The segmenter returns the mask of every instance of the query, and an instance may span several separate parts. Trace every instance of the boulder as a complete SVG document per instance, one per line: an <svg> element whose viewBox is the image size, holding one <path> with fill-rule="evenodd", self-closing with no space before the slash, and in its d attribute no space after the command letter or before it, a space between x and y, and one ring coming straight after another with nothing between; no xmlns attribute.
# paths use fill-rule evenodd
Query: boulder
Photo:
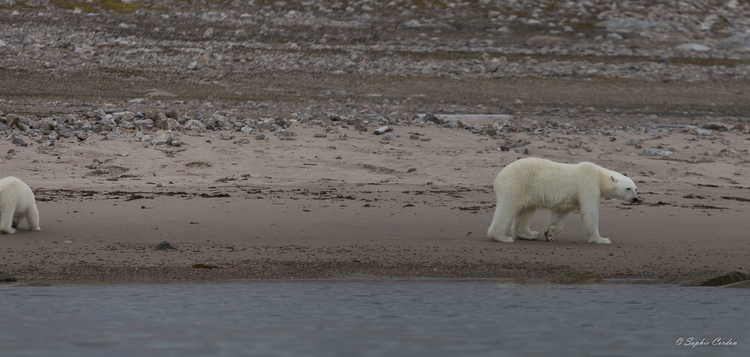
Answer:
<svg viewBox="0 0 750 357"><path fill-rule="evenodd" d="M726 285L725 285L722 287L729 288L746 288L746 289L750 288L750 280L747 280L743 281Z"/></svg>
<svg viewBox="0 0 750 357"><path fill-rule="evenodd" d="M16 282L17 280L16 278L10 275L3 272L0 272L0 282Z"/></svg>
<svg viewBox="0 0 750 357"><path fill-rule="evenodd" d="M709 277L690 280L682 283L679 285L686 286L722 286L739 282L750 280L750 271L744 270L735 270L733 271L729 271L724 273Z"/></svg>

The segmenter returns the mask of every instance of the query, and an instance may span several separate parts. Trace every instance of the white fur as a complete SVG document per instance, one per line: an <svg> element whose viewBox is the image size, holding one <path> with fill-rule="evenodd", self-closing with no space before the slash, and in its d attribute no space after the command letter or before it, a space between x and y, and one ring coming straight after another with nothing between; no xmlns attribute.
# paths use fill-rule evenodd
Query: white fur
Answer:
<svg viewBox="0 0 750 357"><path fill-rule="evenodd" d="M509 224L514 238L535 240L539 237L539 233L530 230L529 224L536 209L551 209L550 222L544 234L547 241L553 241L554 235L560 232L569 213L577 209L581 209L581 217L589 238L588 243L610 244L610 239L599 236L598 223L600 197L611 197L620 198L628 202L638 202L637 189L631 178L588 162L582 162L578 164L562 164L539 158L526 158L511 163L498 174L494 182L497 200L496 208L493 220L487 234L494 241L513 242L513 238L504 235Z"/></svg>
<svg viewBox="0 0 750 357"><path fill-rule="evenodd" d="M35 197L29 186L19 179L14 177L7 177L0 180L0 232L9 234L17 232L14 228L25 218L26 219L30 230L40 230L39 223L39 213L35 201Z"/></svg>

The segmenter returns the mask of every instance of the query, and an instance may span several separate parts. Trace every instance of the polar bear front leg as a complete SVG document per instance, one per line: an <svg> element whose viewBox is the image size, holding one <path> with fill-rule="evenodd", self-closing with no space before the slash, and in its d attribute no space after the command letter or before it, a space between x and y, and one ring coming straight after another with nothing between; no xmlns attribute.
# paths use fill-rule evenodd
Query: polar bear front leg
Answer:
<svg viewBox="0 0 750 357"><path fill-rule="evenodd" d="M589 238L588 243L609 244L611 243L610 239L601 237L598 230L599 210L598 205L587 205L581 207L581 212L583 224L586 229Z"/></svg>
<svg viewBox="0 0 750 357"><path fill-rule="evenodd" d="M535 240L539 238L539 233L535 231L530 231L530 225L535 209L530 208L520 211L515 217L511 230L513 234L516 239L530 240Z"/></svg>
<svg viewBox="0 0 750 357"><path fill-rule="evenodd" d="M546 241L553 242L554 240L554 236L562 230L565 221L570 211L556 211L552 210L550 216L550 221L547 228L544 233Z"/></svg>
<svg viewBox="0 0 750 357"><path fill-rule="evenodd" d="M489 239L490 237L493 241L502 242L514 242L513 238L505 236L506 230L512 221L516 212L510 207L503 204L503 200L498 199L492 223L487 232Z"/></svg>

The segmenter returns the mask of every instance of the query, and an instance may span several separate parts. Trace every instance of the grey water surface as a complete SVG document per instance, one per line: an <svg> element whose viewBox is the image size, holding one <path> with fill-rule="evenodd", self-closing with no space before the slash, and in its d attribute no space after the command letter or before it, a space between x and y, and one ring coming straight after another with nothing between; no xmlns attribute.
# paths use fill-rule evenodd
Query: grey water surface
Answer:
<svg viewBox="0 0 750 357"><path fill-rule="evenodd" d="M750 289L701 288L657 285L609 284L585 286L562 286L546 284L519 285L500 280L374 280L235 281L202 283L153 283L86 285L18 286L0 285L0 356L550 356L621 356L644 355L687 356L750 356Z"/></svg>

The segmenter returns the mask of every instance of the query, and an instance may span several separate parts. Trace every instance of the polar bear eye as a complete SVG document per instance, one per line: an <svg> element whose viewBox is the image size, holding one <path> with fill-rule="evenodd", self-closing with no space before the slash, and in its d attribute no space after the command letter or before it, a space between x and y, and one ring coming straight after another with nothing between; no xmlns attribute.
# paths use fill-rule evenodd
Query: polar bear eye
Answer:
<svg viewBox="0 0 750 357"><path fill-rule="evenodd" d="M632 189L628 188L626 188L627 191L628 189L628 191Z"/></svg>

